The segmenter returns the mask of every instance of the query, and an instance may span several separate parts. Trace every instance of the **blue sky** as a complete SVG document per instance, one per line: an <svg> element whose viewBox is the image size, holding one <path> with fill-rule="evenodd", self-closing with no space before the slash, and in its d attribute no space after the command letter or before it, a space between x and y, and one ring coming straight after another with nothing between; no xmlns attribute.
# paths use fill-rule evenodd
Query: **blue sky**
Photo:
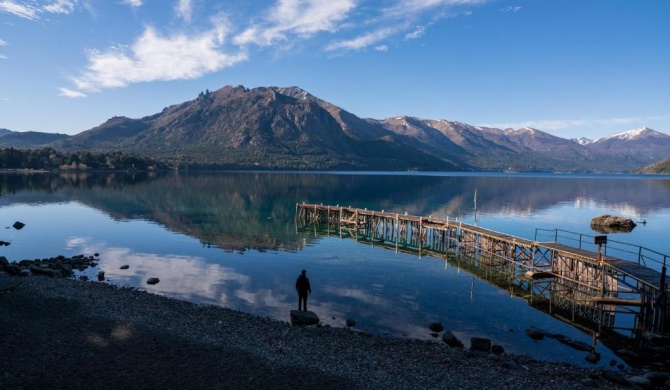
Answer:
<svg viewBox="0 0 670 390"><path fill-rule="evenodd" d="M0 0L0 127L18 131L38 131L74 134L92 128L115 115L138 118L160 112L164 107L196 98L200 91L218 89L226 85L300 87L361 117L380 119L404 115L507 128L533 127L567 139L582 136L596 138L644 126L670 134L670 1L658 0L420 0L242 0Z"/></svg>

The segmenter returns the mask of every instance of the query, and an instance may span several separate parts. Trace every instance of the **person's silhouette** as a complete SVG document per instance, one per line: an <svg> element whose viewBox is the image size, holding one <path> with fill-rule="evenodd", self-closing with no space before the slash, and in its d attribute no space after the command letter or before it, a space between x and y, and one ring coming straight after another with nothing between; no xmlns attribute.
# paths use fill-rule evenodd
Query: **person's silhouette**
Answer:
<svg viewBox="0 0 670 390"><path fill-rule="evenodd" d="M298 309L300 312L304 307L304 311L307 311L307 302L308 296L311 292L311 288L309 280L306 275L307 270L302 270L301 273L297 279L295 284L298 295L298 302L299 300Z"/></svg>

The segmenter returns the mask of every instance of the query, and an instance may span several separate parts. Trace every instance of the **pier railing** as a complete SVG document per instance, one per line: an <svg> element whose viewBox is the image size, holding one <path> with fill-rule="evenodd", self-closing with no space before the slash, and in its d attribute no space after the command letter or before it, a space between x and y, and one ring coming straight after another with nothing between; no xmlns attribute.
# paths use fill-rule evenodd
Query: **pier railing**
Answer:
<svg viewBox="0 0 670 390"><path fill-rule="evenodd" d="M611 256L634 262L640 265L660 271L666 266L670 256L645 247L610 239L608 239L607 244L603 246L603 256ZM581 249L597 252L597 246L594 242L595 236L559 229L549 229L537 228L535 231L535 241L551 241L557 243L561 243Z"/></svg>

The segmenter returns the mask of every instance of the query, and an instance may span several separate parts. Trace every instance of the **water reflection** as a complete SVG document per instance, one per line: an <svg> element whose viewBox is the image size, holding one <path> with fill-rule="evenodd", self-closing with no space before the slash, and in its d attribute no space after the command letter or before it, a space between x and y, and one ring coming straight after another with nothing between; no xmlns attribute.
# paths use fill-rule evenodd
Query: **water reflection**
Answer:
<svg viewBox="0 0 670 390"><path fill-rule="evenodd" d="M589 337L528 307L526 303L456 267L433 258L417 258L336 238L295 231L295 204L301 202L346 205L404 213L474 220L474 194L476 190L478 222L484 227L531 239L533 229L541 226L589 229L590 218L605 211L644 218L651 223L630 233L632 237L648 242L650 247L669 252L652 244L665 245L670 218L670 179L624 177L491 175L469 176L296 173L254 173L232 172L153 175L96 175L0 174L0 214L3 223L26 222L26 228L8 239L13 244L2 251L11 260L59 255L100 252L100 267L112 283L142 288L154 292L199 303L215 304L288 321L288 313L298 305L292 284L301 268L308 269L314 292L309 305L328 325L343 326L347 317L355 319L359 330L432 339L425 325L438 319L466 342L472 336L488 336L505 347L509 353L522 353L546 359L567 360L583 365L583 355L546 339L541 345L525 336L524 330L529 324L588 342ZM148 277L158 277L162 281L153 287L145 284ZM604 350L603 363L615 357ZM119 270L125 264L131 265L128 271Z"/></svg>
<svg viewBox="0 0 670 390"><path fill-rule="evenodd" d="M77 201L100 210L120 221L138 219L157 222L173 231L196 237L206 246L214 246L229 250L297 250L302 246L293 229L294 205L298 202L350 205L357 207L413 214L473 220L475 191L477 195L477 213L480 220L500 216L532 217L564 203L586 210L596 205L641 219L670 208L670 179L623 176L581 176L557 175L534 177L520 175L456 176L299 173L233 173L173 174L112 174L108 175L82 174L49 175L45 174L0 174L0 202L5 205L17 202L42 203Z"/></svg>

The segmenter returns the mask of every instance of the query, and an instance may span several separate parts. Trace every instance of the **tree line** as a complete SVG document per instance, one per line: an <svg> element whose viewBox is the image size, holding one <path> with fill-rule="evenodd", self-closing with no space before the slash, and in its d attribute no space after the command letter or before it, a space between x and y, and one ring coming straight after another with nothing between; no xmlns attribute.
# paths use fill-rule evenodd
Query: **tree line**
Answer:
<svg viewBox="0 0 670 390"><path fill-rule="evenodd" d="M65 171L70 170L74 171L91 170L163 170L169 168L166 164L153 159L126 154L119 152L100 153L94 152L75 152L67 153L59 152L51 148L31 149L0 148L0 169L58 170Z"/></svg>

